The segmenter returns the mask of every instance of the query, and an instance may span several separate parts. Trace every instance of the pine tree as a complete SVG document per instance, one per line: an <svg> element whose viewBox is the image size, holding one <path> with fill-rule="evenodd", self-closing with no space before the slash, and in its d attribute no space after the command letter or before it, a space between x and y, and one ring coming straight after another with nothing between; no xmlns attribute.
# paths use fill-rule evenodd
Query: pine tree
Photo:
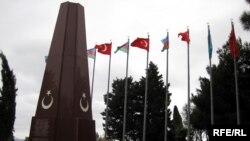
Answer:
<svg viewBox="0 0 250 141"><path fill-rule="evenodd" d="M7 59L3 53L0 53L0 57L2 60L2 69L1 73L2 77L2 87L0 91L1 95L0 112L1 110L0 117L0 140L3 141L14 141L13 131L14 131L15 112L16 102L15 103L16 96L16 92L17 90L15 86L16 82L15 75L14 75L12 70L10 70Z"/></svg>
<svg viewBox="0 0 250 141"><path fill-rule="evenodd" d="M147 132L146 137L148 141L154 140L157 141L163 141L164 137L164 122L165 100L166 88L162 79L162 75L159 74L157 66L150 61L149 67L148 74L149 85L148 83L148 101L147 106L148 104L147 115ZM128 80L128 93L127 110L126 133L126 140L135 140L139 141L142 140L143 123L144 105L145 83L145 77L143 77L138 81L133 82L131 77ZM113 82L112 86L114 91L110 94L110 98L108 110L109 114L108 119L108 130L107 132L108 138L112 139L121 140L122 135L123 117L124 92L125 79L118 79ZM170 118L171 114L170 110L168 108L168 126L172 129ZM171 129L168 134L169 139L171 140L173 133ZM171 94L168 94L169 98L168 105L171 102L170 97ZM102 114L104 119L106 118L105 111Z"/></svg>
<svg viewBox="0 0 250 141"><path fill-rule="evenodd" d="M123 117L123 111L124 99L125 87L124 89L125 83L125 79L116 79L112 84L113 92L109 94L108 116L107 123L107 138L121 140L122 136ZM128 98L130 98L131 93L131 89L133 81L131 77L129 77L128 80ZM101 113L103 117L104 120L106 120L106 110L108 109L105 109L105 111ZM106 96L108 95L104 95L104 100L106 105ZM128 105L132 104L131 103L131 100L128 100ZM105 122L103 125L105 131ZM127 112L128 115L131 112ZM129 106L127 109L129 110Z"/></svg>
<svg viewBox="0 0 250 141"><path fill-rule="evenodd" d="M158 69L158 68L154 63L150 62L149 64L148 77L148 101L147 106L148 104L147 115L147 128L146 139L149 141L154 141L152 140L159 141L163 141L164 139L164 128L165 110L165 106L166 86L165 87L164 84L161 73L160 75ZM140 83L143 89L145 88L145 78L142 78L139 83ZM171 127L171 123L170 118L171 113L169 109L168 110L168 121L169 125L167 126ZM168 134L168 138L172 138L172 132L171 130ZM169 93L168 101L168 105L169 105L171 101L170 96L171 94ZM142 96L144 101L144 89L143 91Z"/></svg>

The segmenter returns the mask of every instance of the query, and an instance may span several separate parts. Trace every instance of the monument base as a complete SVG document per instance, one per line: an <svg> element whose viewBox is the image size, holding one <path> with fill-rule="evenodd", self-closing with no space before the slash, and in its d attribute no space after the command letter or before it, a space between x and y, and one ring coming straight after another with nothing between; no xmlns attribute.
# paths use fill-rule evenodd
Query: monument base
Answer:
<svg viewBox="0 0 250 141"><path fill-rule="evenodd" d="M91 120L87 120L80 118L73 118L75 119L70 118L66 119L67 118L58 118L38 117L33 117L32 120L29 141L96 141L95 128L95 121ZM59 124L62 123L64 124Z"/></svg>

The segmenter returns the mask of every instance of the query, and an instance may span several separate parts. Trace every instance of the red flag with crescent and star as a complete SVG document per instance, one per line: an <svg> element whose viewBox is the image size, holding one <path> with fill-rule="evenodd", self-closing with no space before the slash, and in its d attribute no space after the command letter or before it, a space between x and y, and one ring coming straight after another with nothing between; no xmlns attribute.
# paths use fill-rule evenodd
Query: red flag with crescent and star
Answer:
<svg viewBox="0 0 250 141"><path fill-rule="evenodd" d="M181 40L184 41L186 41L189 45L190 41L189 34L189 29L188 31L179 33L178 36L178 37L181 36L182 37Z"/></svg>
<svg viewBox="0 0 250 141"><path fill-rule="evenodd" d="M131 44L131 46L136 47L147 50L148 52L149 50L149 38L138 38L134 40Z"/></svg>
<svg viewBox="0 0 250 141"><path fill-rule="evenodd" d="M112 43L104 43L106 44L96 45L95 47L99 53L101 53L107 55L111 55Z"/></svg>
<svg viewBox="0 0 250 141"><path fill-rule="evenodd" d="M229 38L229 49L233 57L239 57L240 55L240 53L238 45L236 38L234 29L234 25L232 21L232 28Z"/></svg>

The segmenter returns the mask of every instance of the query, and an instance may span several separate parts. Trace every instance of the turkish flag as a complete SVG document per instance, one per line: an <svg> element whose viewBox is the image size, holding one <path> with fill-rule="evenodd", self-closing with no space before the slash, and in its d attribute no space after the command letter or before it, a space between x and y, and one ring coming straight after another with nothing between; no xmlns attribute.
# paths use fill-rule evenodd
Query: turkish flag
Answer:
<svg viewBox="0 0 250 141"><path fill-rule="evenodd" d="M240 55L240 53L238 45L235 34L233 22L232 24L232 28L229 39L229 48L231 53L233 57L239 57Z"/></svg>
<svg viewBox="0 0 250 141"><path fill-rule="evenodd" d="M149 50L149 38L138 38L134 40L131 44L131 46L136 47L147 50L148 52Z"/></svg>
<svg viewBox="0 0 250 141"><path fill-rule="evenodd" d="M96 45L95 47L98 51L100 53L107 55L111 55L112 43L104 43L106 44Z"/></svg>
<svg viewBox="0 0 250 141"><path fill-rule="evenodd" d="M179 36L183 37L180 39L183 41L186 41L189 45L190 41L189 34L189 29L188 31L181 33L178 34L178 38Z"/></svg>

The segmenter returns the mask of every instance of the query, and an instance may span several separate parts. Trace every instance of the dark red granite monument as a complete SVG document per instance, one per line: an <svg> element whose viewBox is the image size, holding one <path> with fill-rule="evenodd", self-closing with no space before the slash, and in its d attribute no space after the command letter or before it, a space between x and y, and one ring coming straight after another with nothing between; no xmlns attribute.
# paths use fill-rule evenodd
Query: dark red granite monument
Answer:
<svg viewBox="0 0 250 141"><path fill-rule="evenodd" d="M88 64L86 48L86 33L85 26L84 7L79 4L66 2L61 4L61 5L54 33L50 49L40 93L35 116L32 118L29 141L96 141L95 124L92 118L91 102L90 98Z"/></svg>

